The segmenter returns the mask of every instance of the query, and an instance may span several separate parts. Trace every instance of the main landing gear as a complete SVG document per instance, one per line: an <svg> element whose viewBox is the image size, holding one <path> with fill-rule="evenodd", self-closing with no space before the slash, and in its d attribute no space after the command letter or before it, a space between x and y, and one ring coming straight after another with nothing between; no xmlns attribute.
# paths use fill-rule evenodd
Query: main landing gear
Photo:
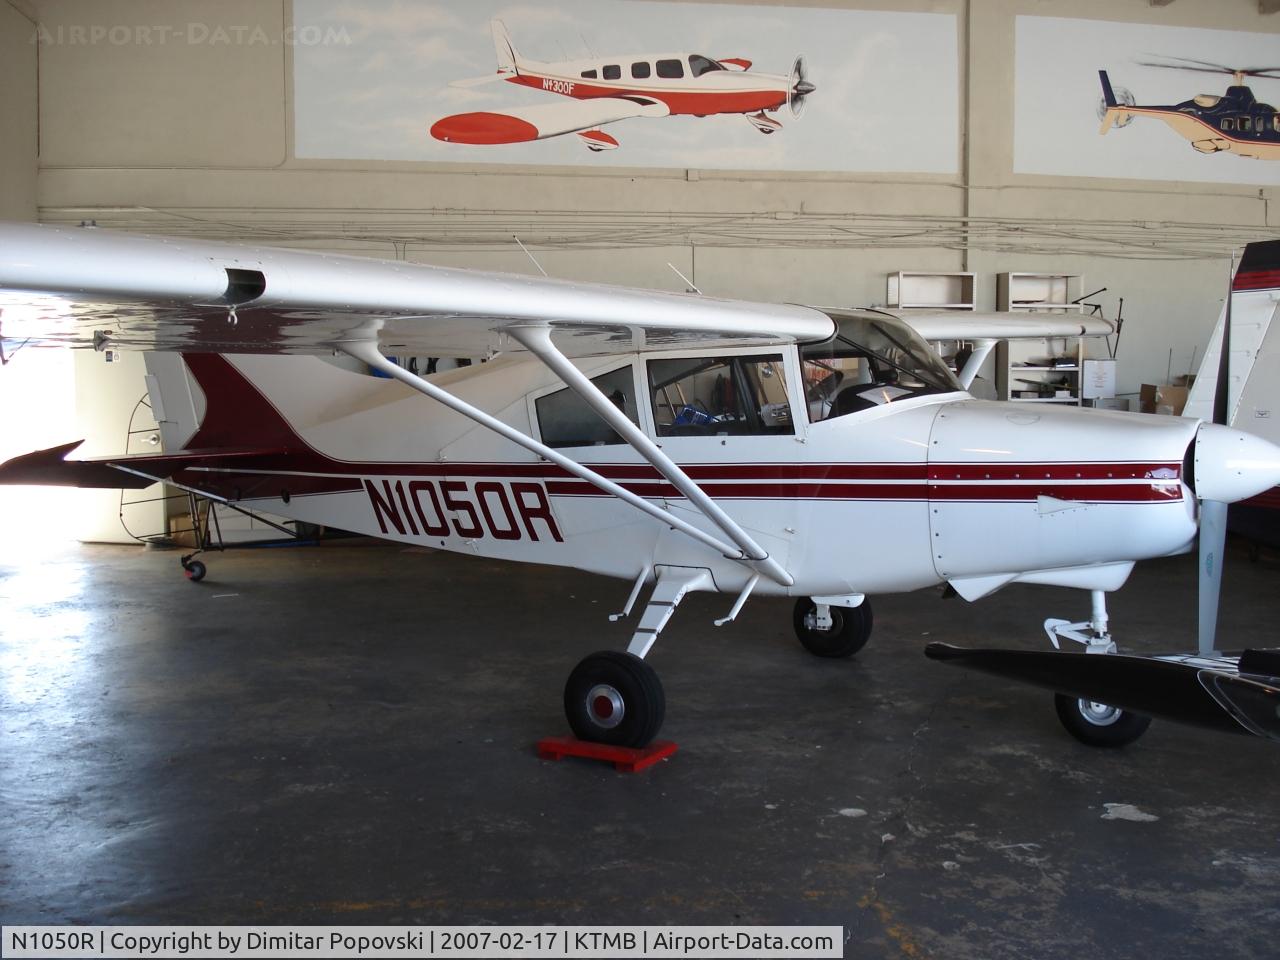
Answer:
<svg viewBox="0 0 1280 960"><path fill-rule="evenodd" d="M604 651L587 656L572 671L564 689L564 707L570 727L579 739L632 748L643 748L657 735L665 717L665 695L657 673L644 659L686 593L715 588L709 571L701 568L659 567L656 571L657 582L626 652ZM645 569L636 580L623 612L610 617L615 621L629 615L651 571ZM755 583L753 579L728 617L717 624L727 622L735 616Z"/></svg>
<svg viewBox="0 0 1280 960"><path fill-rule="evenodd" d="M657 735L665 717L665 694L657 672L647 663L630 652L602 651L584 658L571 673L564 689L564 707L569 724L575 736L582 740L636 748L645 746Z"/></svg>
<svg viewBox="0 0 1280 960"><path fill-rule="evenodd" d="M657 673L644 659L684 596L690 592L715 588L708 570L692 568L658 567L657 582L626 652L602 651L586 656L571 672L565 685L563 700L567 721L578 740L639 749L648 745L658 733L665 717L665 693ZM856 598L801 598L794 607L793 622L799 640L813 655L830 658L851 656L866 644L872 628L871 605L863 598L858 606L839 606L819 600L853 602ZM614 621L629 615L651 571L646 570L638 577L623 612L610 616ZM743 590L729 614L715 623L720 626L734 619L754 586L754 579Z"/></svg>
<svg viewBox="0 0 1280 960"><path fill-rule="evenodd" d="M1055 710L1065 729L1078 740L1091 746L1116 748L1134 742L1146 731L1152 720L1148 717L1088 699L1056 693L1054 697ZM1105 655L1115 653L1117 648L1109 633L1104 591L1094 589L1091 593L1092 615L1089 621L1073 623L1059 619L1046 619L1044 629L1054 647L1060 649L1060 638L1084 644L1086 655Z"/></svg>

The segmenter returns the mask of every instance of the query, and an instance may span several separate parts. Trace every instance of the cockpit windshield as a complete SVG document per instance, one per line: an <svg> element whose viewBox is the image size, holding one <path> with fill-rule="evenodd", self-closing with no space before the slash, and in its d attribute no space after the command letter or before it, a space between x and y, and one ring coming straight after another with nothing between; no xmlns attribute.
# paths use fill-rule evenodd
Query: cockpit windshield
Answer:
<svg viewBox="0 0 1280 960"><path fill-rule="evenodd" d="M825 342L802 347L801 354L805 392L810 421L818 422L912 397L964 390L955 376L933 349L905 322L885 314L830 312L838 327L835 336Z"/></svg>
<svg viewBox="0 0 1280 960"><path fill-rule="evenodd" d="M696 54L689 56L688 60L692 77L698 77L708 72L727 69L718 62L705 56Z"/></svg>

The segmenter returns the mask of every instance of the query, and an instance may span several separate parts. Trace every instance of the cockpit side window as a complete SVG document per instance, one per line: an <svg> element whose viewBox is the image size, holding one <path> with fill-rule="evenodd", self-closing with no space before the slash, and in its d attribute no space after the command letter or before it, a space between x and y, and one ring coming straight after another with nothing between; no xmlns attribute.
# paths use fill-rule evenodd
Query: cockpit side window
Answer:
<svg viewBox="0 0 1280 960"><path fill-rule="evenodd" d="M958 391L963 389L950 371L929 345L904 323L894 318L834 314L838 332L831 340L802 347L801 358L807 410L810 422L823 421L917 396Z"/></svg>
<svg viewBox="0 0 1280 960"><path fill-rule="evenodd" d="M659 437L703 436L793 435L794 426L788 397L782 355L686 358L651 360L647 363L656 430Z"/></svg>
<svg viewBox="0 0 1280 960"><path fill-rule="evenodd" d="M688 58L691 76L697 77L709 72L726 69L720 63L705 56L695 54Z"/></svg>
<svg viewBox="0 0 1280 960"><path fill-rule="evenodd" d="M683 63L677 59L661 59L656 62L656 73L659 78L670 79L680 79L684 77Z"/></svg>

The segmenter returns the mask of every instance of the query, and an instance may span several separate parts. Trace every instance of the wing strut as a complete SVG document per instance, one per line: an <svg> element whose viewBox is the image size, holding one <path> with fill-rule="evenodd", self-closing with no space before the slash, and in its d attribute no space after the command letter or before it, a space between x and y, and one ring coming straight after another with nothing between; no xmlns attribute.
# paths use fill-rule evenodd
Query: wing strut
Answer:
<svg viewBox="0 0 1280 960"><path fill-rule="evenodd" d="M441 403L460 414L493 431L553 463L577 477L626 502L666 525L682 532L726 557L756 566L762 562L746 552L713 536L536 440L389 360L380 353L374 340L337 343L336 348ZM792 578L773 561L766 556L764 560L776 567L783 580L768 570L763 571L786 586L792 584Z"/></svg>
<svg viewBox="0 0 1280 960"><path fill-rule="evenodd" d="M582 373L552 343L550 326L546 324L524 324L505 328L508 333L541 360L567 385L583 398L609 425L656 469L709 520L736 544L741 554L727 554L741 560L782 585L789 586L795 581L774 559L673 461L629 419Z"/></svg>

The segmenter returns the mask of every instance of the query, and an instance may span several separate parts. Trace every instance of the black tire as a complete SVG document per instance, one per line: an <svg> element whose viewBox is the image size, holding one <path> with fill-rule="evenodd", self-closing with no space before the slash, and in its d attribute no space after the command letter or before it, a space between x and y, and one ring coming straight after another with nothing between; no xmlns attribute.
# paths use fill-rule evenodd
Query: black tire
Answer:
<svg viewBox="0 0 1280 960"><path fill-rule="evenodd" d="M582 740L640 749L649 744L661 728L665 713L665 695L657 673L643 660L629 653L614 651L601 651L585 657L570 673L564 691L564 705L567 719L575 736Z"/></svg>
<svg viewBox="0 0 1280 960"><path fill-rule="evenodd" d="M1152 720L1148 717L1080 698L1059 693L1054 695L1055 709L1062 724L1071 735L1081 742L1094 747L1118 748L1134 742L1146 731Z"/></svg>
<svg viewBox="0 0 1280 960"><path fill-rule="evenodd" d="M199 582L205 577L207 570L205 564L198 560L192 560L183 564L185 574L190 581L195 582Z"/></svg>
<svg viewBox="0 0 1280 960"><path fill-rule="evenodd" d="M873 615L870 601L866 599L857 607L831 607L832 628L828 630L815 630L806 626L804 619L816 610L814 602L808 598L800 598L795 605L793 613L793 624L796 635L802 644L813 655L828 658L846 658L855 654L865 646L871 634L873 625Z"/></svg>

